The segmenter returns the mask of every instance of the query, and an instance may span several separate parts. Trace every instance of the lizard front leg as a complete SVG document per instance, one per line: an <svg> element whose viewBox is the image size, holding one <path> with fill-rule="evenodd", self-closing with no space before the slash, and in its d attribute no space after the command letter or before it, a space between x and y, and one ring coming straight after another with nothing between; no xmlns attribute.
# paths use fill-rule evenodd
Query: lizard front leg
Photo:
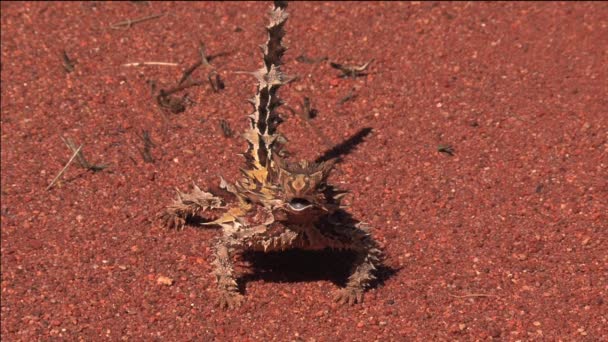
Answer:
<svg viewBox="0 0 608 342"><path fill-rule="evenodd" d="M218 305L222 308L234 308L240 306L244 297L239 293L232 261L232 258L235 251L234 243L231 243L229 238L225 236L217 242L215 249L215 259L213 263L214 269L213 273L215 275L219 293Z"/></svg>
<svg viewBox="0 0 608 342"><path fill-rule="evenodd" d="M356 253L356 258L352 270L345 287L337 291L334 298L335 301L341 304L347 303L351 305L362 302L364 290L368 287L375 278L374 272L381 262L382 254L376 243L367 231L367 228L360 223L343 225L339 223L329 227L330 229L322 235L327 239L324 244L331 248L351 250Z"/></svg>
<svg viewBox="0 0 608 342"><path fill-rule="evenodd" d="M376 248L374 243L365 243L360 246L355 247L354 250L357 254L352 273L349 277L346 286L338 291L334 298L335 301L341 304L347 303L351 305L362 302L365 289L369 287L370 283L376 278L373 273L380 261L381 254L380 250Z"/></svg>
<svg viewBox="0 0 608 342"><path fill-rule="evenodd" d="M182 229L186 223L187 220L202 211L212 209L221 208L222 202L220 198L216 197L212 194L201 190L198 186L194 185L193 190L189 193L183 193L177 190L177 197L172 204L166 207L158 216L161 221L162 225L169 228Z"/></svg>

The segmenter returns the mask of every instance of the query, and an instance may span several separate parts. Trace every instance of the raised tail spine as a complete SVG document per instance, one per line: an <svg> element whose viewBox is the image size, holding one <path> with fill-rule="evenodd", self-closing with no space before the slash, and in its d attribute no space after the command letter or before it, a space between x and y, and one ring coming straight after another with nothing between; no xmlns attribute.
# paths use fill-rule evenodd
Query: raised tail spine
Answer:
<svg viewBox="0 0 608 342"><path fill-rule="evenodd" d="M285 33L283 28L287 20L288 16L285 10L287 6L286 2L276 1L270 12L270 22L266 28L268 36L266 43L260 46L262 50L264 63L262 68L252 74L258 79L258 86L256 94L250 101L254 108L253 112L250 116L250 127L244 135L248 143L248 148L245 156L248 168L261 178L265 178L272 162L272 155L277 149L279 142L279 136L276 130L281 120L276 110L282 103L277 93L281 86L289 82L289 78L281 72L282 57L287 49L282 43L282 39ZM257 179L262 182L266 179Z"/></svg>

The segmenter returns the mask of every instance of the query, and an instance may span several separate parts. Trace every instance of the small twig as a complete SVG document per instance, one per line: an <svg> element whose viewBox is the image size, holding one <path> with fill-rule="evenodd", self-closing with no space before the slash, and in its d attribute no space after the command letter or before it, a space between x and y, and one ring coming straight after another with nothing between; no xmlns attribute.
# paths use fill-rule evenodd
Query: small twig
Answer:
<svg viewBox="0 0 608 342"><path fill-rule="evenodd" d="M79 151L76 155L78 162L81 167L93 172L97 172L107 168L107 165L94 165L89 163L84 156L83 152ZM76 148L74 143L69 138L65 139L63 137L61 138L68 148L72 151L76 151Z"/></svg>
<svg viewBox="0 0 608 342"><path fill-rule="evenodd" d="M79 164L82 168L89 169L91 165L88 162L80 152L76 154L76 156ZM75 144L74 144L70 138L65 139L61 137L62 140L66 145L72 152L76 151L76 149Z"/></svg>
<svg viewBox="0 0 608 342"><path fill-rule="evenodd" d="M345 65L333 62L330 62L330 66L341 71L342 73L341 77L350 77L355 78L359 76L364 76L368 74L364 72L375 59L371 59L371 60L361 66Z"/></svg>
<svg viewBox="0 0 608 342"><path fill-rule="evenodd" d="M156 19L161 17L165 15L165 13L159 13L161 14L157 14L144 17L135 19L128 19L124 21L118 22L110 25L110 28L115 29L124 29L124 30L128 29L134 25L135 24L150 20Z"/></svg>
<svg viewBox="0 0 608 342"><path fill-rule="evenodd" d="M138 149L143 158L144 162L149 163L154 163L154 159L151 154L151 149L155 146L151 139L149 131L143 129L142 134L142 136L138 135L139 138L143 140L144 144L143 150Z"/></svg>
<svg viewBox="0 0 608 342"><path fill-rule="evenodd" d="M308 97L304 97L302 105L303 112L302 113L305 118L312 119L316 117L318 113L317 109L312 108L310 100Z"/></svg>
<svg viewBox="0 0 608 342"><path fill-rule="evenodd" d="M188 99L187 94L180 98L171 95L175 93L194 86L199 86L205 83L204 81L196 81L191 78L192 74L202 65L211 69L207 76L207 80L215 93L224 88L224 85L216 71L210 64L211 57L206 55L204 42L199 42L199 53L200 59L191 66L186 69L175 87L166 90L161 88L156 95L156 87L154 82L151 82L151 89L158 105L163 110L168 110L176 115L186 110L186 102L194 103L193 101ZM166 117L163 112L163 116L166 122L167 121Z"/></svg>
<svg viewBox="0 0 608 342"><path fill-rule="evenodd" d="M204 84L204 81L191 81L177 86L169 89L167 90L161 89L160 92L163 96L167 96L186 89L191 87L198 86Z"/></svg>
<svg viewBox="0 0 608 342"><path fill-rule="evenodd" d="M157 87L156 82L152 80L147 80L146 82L150 87L151 95L153 99L154 99L158 106L162 107L161 108L157 108L164 122L167 126L170 122L160 102L160 100L159 96L156 91Z"/></svg>
<svg viewBox="0 0 608 342"><path fill-rule="evenodd" d="M73 161L80 152L81 149L83 145L81 144L73 153L71 157L64 167L63 168L57 175L49 185L48 185L46 189L47 191L52 187L65 171Z"/></svg>
<svg viewBox="0 0 608 342"><path fill-rule="evenodd" d="M451 156L455 155L454 154L454 150L452 146L450 145L439 145L437 150L438 152L445 153Z"/></svg>
<svg viewBox="0 0 608 342"><path fill-rule="evenodd" d="M326 61L327 59L328 61L328 57L326 56L315 58L311 58L303 54L295 58L297 62L308 64L314 64Z"/></svg>
<svg viewBox="0 0 608 342"><path fill-rule="evenodd" d="M224 137L229 138L233 137L234 133L232 129L230 127L229 123L223 119L221 119L220 122L220 126L222 130Z"/></svg>
<svg viewBox="0 0 608 342"><path fill-rule="evenodd" d="M188 79L189 79L192 73L199 67L204 64L206 67L210 67L210 65L207 56L206 57L205 46L204 44L201 40L199 43L199 51L200 59L193 65L184 71L184 73L182 77L178 83L178 85L180 85Z"/></svg>
<svg viewBox="0 0 608 342"><path fill-rule="evenodd" d="M199 42L199 53L201 58L200 62L207 66L210 66L210 61L208 57L207 58L206 50L204 42L200 41Z"/></svg>
<svg viewBox="0 0 608 342"><path fill-rule="evenodd" d="M199 44L199 51L200 59L190 67L185 70L183 74L178 83L180 85L190 78L193 72L202 65L203 65L207 68L211 69L207 75L207 79L213 91L217 93L225 87L219 75L214 67L210 63L211 59L222 54L211 56L207 56L206 51L205 44L201 41Z"/></svg>
<svg viewBox="0 0 608 342"><path fill-rule="evenodd" d="M171 95L175 93L190 87L202 85L205 82L201 81L191 81L166 90L162 89L159 90L158 95L154 95L157 103L162 109L167 109L176 114L183 112L186 108L186 102L188 99L187 94L180 98ZM156 87L155 83L151 82L153 92L155 91Z"/></svg>
<svg viewBox="0 0 608 342"><path fill-rule="evenodd" d="M218 73L217 73L214 68L208 75L208 80L214 92L216 92L216 93L225 88L225 84L224 83L221 79Z"/></svg>
<svg viewBox="0 0 608 342"><path fill-rule="evenodd" d="M318 111L312 107L309 97L304 97L302 105L302 111L297 111L289 106L285 105L285 108L293 114L300 116L303 120L316 135L320 137L323 143L327 148L331 148L332 144L325 134L322 133L311 121L312 118L316 117Z"/></svg>
<svg viewBox="0 0 608 342"><path fill-rule="evenodd" d="M64 50L63 49L62 56L63 66L65 70L68 73L72 73L70 72L74 71L75 65L75 61L71 60L68 56L66 51Z"/></svg>
<svg viewBox="0 0 608 342"><path fill-rule="evenodd" d="M350 90L348 94L339 100L338 104L341 105L353 99L357 96L355 92L355 90L354 88Z"/></svg>
<svg viewBox="0 0 608 342"><path fill-rule="evenodd" d="M477 293L473 293L475 294L458 295L448 294L450 296L456 298L464 298L481 297L492 297L499 298L500 296L489 294Z"/></svg>
<svg viewBox="0 0 608 342"><path fill-rule="evenodd" d="M199 67L204 63L202 61L198 61L190 67L185 70L181 78L178 83L178 85L180 85L190 78L191 74Z"/></svg>
<svg viewBox="0 0 608 342"><path fill-rule="evenodd" d="M179 98L171 95L167 93L161 89L159 95L156 96L156 101L159 106L163 109L167 109L174 114L182 113L186 108L185 104L186 100L186 97Z"/></svg>
<svg viewBox="0 0 608 342"><path fill-rule="evenodd" d="M166 62L160 62L150 61L148 62L134 62L122 64L121 66L126 67L130 67L137 66L135 67L144 66L154 66L152 65L161 66L169 66L176 67L180 65L178 63Z"/></svg>

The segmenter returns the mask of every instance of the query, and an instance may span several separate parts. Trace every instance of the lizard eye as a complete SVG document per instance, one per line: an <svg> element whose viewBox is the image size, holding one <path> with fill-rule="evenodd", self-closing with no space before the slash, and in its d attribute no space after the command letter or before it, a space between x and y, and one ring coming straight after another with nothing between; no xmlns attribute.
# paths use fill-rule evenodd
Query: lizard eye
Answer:
<svg viewBox="0 0 608 342"><path fill-rule="evenodd" d="M301 198L295 198L288 202L288 204L289 208L295 211L302 211L311 207L312 207L312 203L309 201L305 199Z"/></svg>

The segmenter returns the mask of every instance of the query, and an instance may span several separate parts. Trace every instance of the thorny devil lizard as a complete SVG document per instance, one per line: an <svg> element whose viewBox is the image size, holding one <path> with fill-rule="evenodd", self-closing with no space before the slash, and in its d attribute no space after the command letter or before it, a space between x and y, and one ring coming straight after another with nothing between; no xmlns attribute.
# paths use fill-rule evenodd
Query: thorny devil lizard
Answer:
<svg viewBox="0 0 608 342"><path fill-rule="evenodd" d="M239 292L232 260L235 254L246 250L261 251L280 251L290 248L310 250L335 249L352 251L356 255L352 271L345 286L336 293L335 300L340 303L354 304L362 301L363 292L375 278L374 271L379 264L382 256L377 244L371 237L366 226L347 213L341 205L341 198L347 193L327 184L327 178L334 165L334 160L318 163L305 161L295 162L287 161L280 153L283 138L276 130L281 120L276 110L282 103L277 94L280 87L291 79L281 72L281 59L286 50L282 43L287 15L285 2L277 1L270 11L270 22L267 27L268 39L262 47L264 66L252 74L259 80L256 95L250 101L255 111L249 116L251 125L244 135L248 143L248 148L245 154L246 168L242 170L243 178L231 185L222 178L220 186L236 198L227 206L222 199L195 186L191 193L178 192L177 199L160 214L160 218L166 227L181 229L189 219L198 214L210 210L220 210L219 218L202 225L220 225L223 233L218 239L215 246L214 274L216 278L220 297L218 303L221 307L232 308L241 304L243 297Z"/></svg>

